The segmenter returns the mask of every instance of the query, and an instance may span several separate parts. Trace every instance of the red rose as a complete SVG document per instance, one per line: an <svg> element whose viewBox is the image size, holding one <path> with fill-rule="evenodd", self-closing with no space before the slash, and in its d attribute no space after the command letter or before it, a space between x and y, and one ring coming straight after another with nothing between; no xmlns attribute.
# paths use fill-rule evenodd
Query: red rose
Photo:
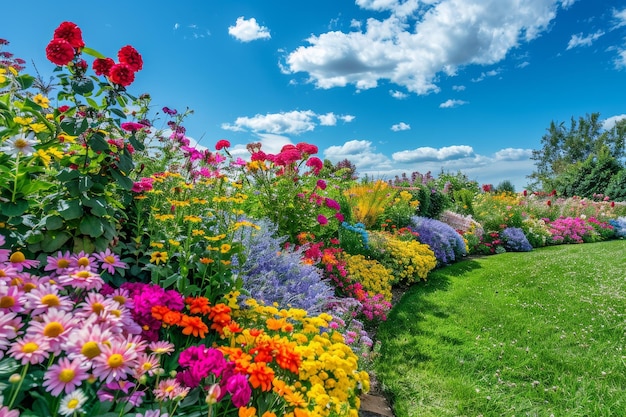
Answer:
<svg viewBox="0 0 626 417"><path fill-rule="evenodd" d="M215 148L217 150L221 150L221 149L230 147L231 145L229 141L222 139L217 142Z"/></svg>
<svg viewBox="0 0 626 417"><path fill-rule="evenodd" d="M113 83L121 85L125 87L129 85L133 82L135 77L134 72L130 66L124 63L120 63L112 66L109 72L109 78Z"/></svg>
<svg viewBox="0 0 626 417"><path fill-rule="evenodd" d="M46 48L46 55L49 60L55 64L61 66L66 65L73 60L75 52L74 49L70 43L64 39L57 38L50 41Z"/></svg>
<svg viewBox="0 0 626 417"><path fill-rule="evenodd" d="M75 24L71 22L62 22L59 26L54 32L54 39L63 39L67 41L74 49L83 48L85 44L82 38L82 33L80 28Z"/></svg>
<svg viewBox="0 0 626 417"><path fill-rule="evenodd" d="M98 76L103 75L108 76L111 68L116 64L111 58L96 58L93 63L93 69Z"/></svg>
<svg viewBox="0 0 626 417"><path fill-rule="evenodd" d="M296 148L300 150L303 154L307 154L309 155L316 154L318 151L318 147L312 144L304 143L297 143Z"/></svg>
<svg viewBox="0 0 626 417"><path fill-rule="evenodd" d="M118 55L118 59L120 63L124 63L128 65L134 72L141 70L143 66L143 61L141 56L134 47L127 45L119 49Z"/></svg>
<svg viewBox="0 0 626 417"><path fill-rule="evenodd" d="M71 108L67 105L62 105L58 107L58 111L61 113L63 113L69 110Z"/></svg>

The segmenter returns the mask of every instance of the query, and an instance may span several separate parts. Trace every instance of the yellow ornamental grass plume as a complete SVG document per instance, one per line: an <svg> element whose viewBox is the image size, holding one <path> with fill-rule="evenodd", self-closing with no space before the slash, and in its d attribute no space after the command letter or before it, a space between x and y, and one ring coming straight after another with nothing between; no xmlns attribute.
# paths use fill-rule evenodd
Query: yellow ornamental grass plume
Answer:
<svg viewBox="0 0 626 417"><path fill-rule="evenodd" d="M379 180L375 182L367 183L352 187L344 192L350 207L353 216L356 222L361 222L368 228L374 225L378 219L383 213L388 204L393 201L395 191L385 181Z"/></svg>

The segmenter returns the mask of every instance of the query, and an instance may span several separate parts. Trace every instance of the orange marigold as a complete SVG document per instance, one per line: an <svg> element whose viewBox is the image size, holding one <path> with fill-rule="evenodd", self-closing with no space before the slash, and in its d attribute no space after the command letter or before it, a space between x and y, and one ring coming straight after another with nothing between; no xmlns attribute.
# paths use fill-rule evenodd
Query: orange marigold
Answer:
<svg viewBox="0 0 626 417"><path fill-rule="evenodd" d="M210 301L205 297L186 297L185 300L191 314L198 314L207 315L211 312Z"/></svg>
<svg viewBox="0 0 626 417"><path fill-rule="evenodd" d="M270 391L272 388L272 382L274 378L274 371L268 367L266 363L262 362L255 362L248 367L247 372L250 376L249 381L253 388L258 388L260 387L262 391Z"/></svg>
<svg viewBox="0 0 626 417"><path fill-rule="evenodd" d="M200 317L183 315L180 321L179 326L183 327L182 333L186 335L192 335L197 337L204 338L208 330L207 325L202 321Z"/></svg>

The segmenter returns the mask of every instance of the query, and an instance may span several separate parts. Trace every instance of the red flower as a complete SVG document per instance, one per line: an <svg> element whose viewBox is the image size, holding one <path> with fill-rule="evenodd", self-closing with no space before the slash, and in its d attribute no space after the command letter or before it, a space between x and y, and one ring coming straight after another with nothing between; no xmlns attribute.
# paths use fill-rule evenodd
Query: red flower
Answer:
<svg viewBox="0 0 626 417"><path fill-rule="evenodd" d="M302 143L297 143L296 148L302 152L304 154L313 155L311 154L316 154L318 151L318 147L312 144Z"/></svg>
<svg viewBox="0 0 626 417"><path fill-rule="evenodd" d="M308 159L305 166L312 167L315 175L319 174L323 167L323 163L320 159L316 157L311 157L313 158Z"/></svg>
<svg viewBox="0 0 626 417"><path fill-rule="evenodd" d="M257 151L259 152L254 152L251 156L251 161L264 161L267 159L267 155L262 151Z"/></svg>
<svg viewBox="0 0 626 417"><path fill-rule="evenodd" d="M134 72L131 67L127 64L123 63L119 63L112 66L109 72L109 78L113 83L121 85L125 87L129 85L133 82L135 77Z"/></svg>
<svg viewBox="0 0 626 417"><path fill-rule="evenodd" d="M86 45L85 44L82 38L82 33L80 28L74 23L66 21L60 24L58 28L54 32L54 38L66 40L72 47L77 49L82 48Z"/></svg>
<svg viewBox="0 0 626 417"><path fill-rule="evenodd" d="M69 110L71 108L67 105L62 105L58 107L58 111L61 113L63 113Z"/></svg>
<svg viewBox="0 0 626 417"><path fill-rule="evenodd" d="M552 204L551 200L547 200L547 205L550 207Z"/></svg>
<svg viewBox="0 0 626 417"><path fill-rule="evenodd" d="M124 130L132 132L135 132L142 129L146 127L144 124L133 122L125 122L120 125L120 127Z"/></svg>
<svg viewBox="0 0 626 417"><path fill-rule="evenodd" d="M231 145L229 141L223 139L221 140L220 140L216 143L215 148L217 150L221 150L221 149L230 147Z"/></svg>
<svg viewBox="0 0 626 417"><path fill-rule="evenodd" d="M73 60L75 53L74 49L70 43L63 39L57 38L50 41L46 48L46 56L51 62L60 66L66 65Z"/></svg>
<svg viewBox="0 0 626 417"><path fill-rule="evenodd" d="M111 69L116 63L110 58L96 58L93 63L93 69L98 76L103 75L108 76Z"/></svg>
<svg viewBox="0 0 626 417"><path fill-rule="evenodd" d="M134 72L141 70L143 66L143 61L141 56L134 47L127 45L118 50L118 59L120 63L127 64Z"/></svg>

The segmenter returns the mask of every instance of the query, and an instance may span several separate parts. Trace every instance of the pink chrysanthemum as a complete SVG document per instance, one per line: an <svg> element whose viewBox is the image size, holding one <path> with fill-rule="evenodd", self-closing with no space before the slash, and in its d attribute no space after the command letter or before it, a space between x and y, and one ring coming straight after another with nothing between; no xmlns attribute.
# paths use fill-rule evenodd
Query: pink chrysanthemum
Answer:
<svg viewBox="0 0 626 417"><path fill-rule="evenodd" d="M15 324L15 320L18 319L15 313L6 313L0 310L0 360L4 355L4 351L12 342L10 341L17 336Z"/></svg>
<svg viewBox="0 0 626 417"><path fill-rule="evenodd" d="M64 311L71 311L74 305L70 298L59 293L60 287L54 284L48 283L44 283L25 294L25 307L27 311L29 311L31 316L37 316L54 308Z"/></svg>
<svg viewBox="0 0 626 417"><path fill-rule="evenodd" d="M138 358L138 366L134 369L133 373L133 377L137 379L143 375L148 374L146 375L153 376L157 372L162 369L160 365L159 359L156 354L149 354L142 353Z"/></svg>
<svg viewBox="0 0 626 417"><path fill-rule="evenodd" d="M63 347L69 358L78 358L90 364L92 363L91 361L102 353L102 346L106 344L111 344L114 339L114 336L109 329L104 328L98 324L91 323L74 329Z"/></svg>
<svg viewBox="0 0 626 417"><path fill-rule="evenodd" d="M60 285L89 290L100 289L104 283L100 275L94 272L88 267L80 267L66 272L70 274L58 276L58 281Z"/></svg>
<svg viewBox="0 0 626 417"><path fill-rule="evenodd" d="M75 261L72 257L69 251L64 252L58 251L56 256L48 256L46 265L43 271L54 271L55 275L63 275L66 271Z"/></svg>
<svg viewBox="0 0 626 417"><path fill-rule="evenodd" d="M20 417L20 414L18 410L12 410L5 406L0 406L0 417Z"/></svg>
<svg viewBox="0 0 626 417"><path fill-rule="evenodd" d="M185 397L189 391L189 387L183 387L176 379L172 378L167 378L169 379L162 380L157 387L153 392L156 398L160 401L169 400L173 400L178 397Z"/></svg>
<svg viewBox="0 0 626 417"><path fill-rule="evenodd" d="M0 249L0 263L6 262L9 258L10 250L8 249ZM0 247L4 245L6 242L4 235L0 235Z"/></svg>
<svg viewBox="0 0 626 417"><path fill-rule="evenodd" d="M129 290L123 288L119 288L114 290L110 295L110 297L121 305L131 310L134 308L134 304L133 300L130 296Z"/></svg>
<svg viewBox="0 0 626 417"><path fill-rule="evenodd" d="M24 310L24 298L20 289L16 286L8 286L0 285L0 310L14 312L20 312Z"/></svg>
<svg viewBox="0 0 626 417"><path fill-rule="evenodd" d="M154 353L160 355L164 354L168 354L168 355L174 352L175 347L172 343L165 341L154 341L156 342L151 342L148 346L149 349Z"/></svg>
<svg viewBox="0 0 626 417"><path fill-rule="evenodd" d="M40 317L40 321L30 321L30 326L26 331L27 336L38 337L48 342L50 346L50 351L56 355L62 351L61 345L66 341L71 330L79 323L77 319L72 316L72 314L55 308L51 308L44 314Z"/></svg>
<svg viewBox="0 0 626 417"><path fill-rule="evenodd" d="M104 344L102 347L102 354L94 358L93 375L106 383L116 380L124 379L137 365L137 352L125 343L114 343L109 346Z"/></svg>
<svg viewBox="0 0 626 417"><path fill-rule="evenodd" d="M28 269L37 267L40 262L36 260L30 260L26 259L24 254L20 251L16 251L9 256L9 261L14 268L19 272L23 271L24 269Z"/></svg>
<svg viewBox="0 0 626 417"><path fill-rule="evenodd" d="M21 361L22 365L29 363L32 364L39 364L46 360L49 356L50 345L41 337L28 336L16 340L7 353L17 361Z"/></svg>
<svg viewBox="0 0 626 417"><path fill-rule="evenodd" d="M85 267L83 268L92 267L96 267L95 263L96 259L93 255L88 254L82 250L80 253L71 256L72 262L71 266L76 267Z"/></svg>
<svg viewBox="0 0 626 417"><path fill-rule="evenodd" d="M53 396L57 396L63 392L68 394L74 391L82 382L88 378L87 368L82 360L78 358L73 360L63 357L56 363L50 366L44 375L43 387Z"/></svg>
<svg viewBox="0 0 626 417"><path fill-rule="evenodd" d="M5 264L0 263L0 282L6 282L8 285L18 272L15 268L8 263L3 263Z"/></svg>
<svg viewBox="0 0 626 417"><path fill-rule="evenodd" d="M118 255L114 253L108 248L104 251L93 255L100 263L101 268L111 274L115 274L115 268L127 268L127 264L121 261Z"/></svg>

